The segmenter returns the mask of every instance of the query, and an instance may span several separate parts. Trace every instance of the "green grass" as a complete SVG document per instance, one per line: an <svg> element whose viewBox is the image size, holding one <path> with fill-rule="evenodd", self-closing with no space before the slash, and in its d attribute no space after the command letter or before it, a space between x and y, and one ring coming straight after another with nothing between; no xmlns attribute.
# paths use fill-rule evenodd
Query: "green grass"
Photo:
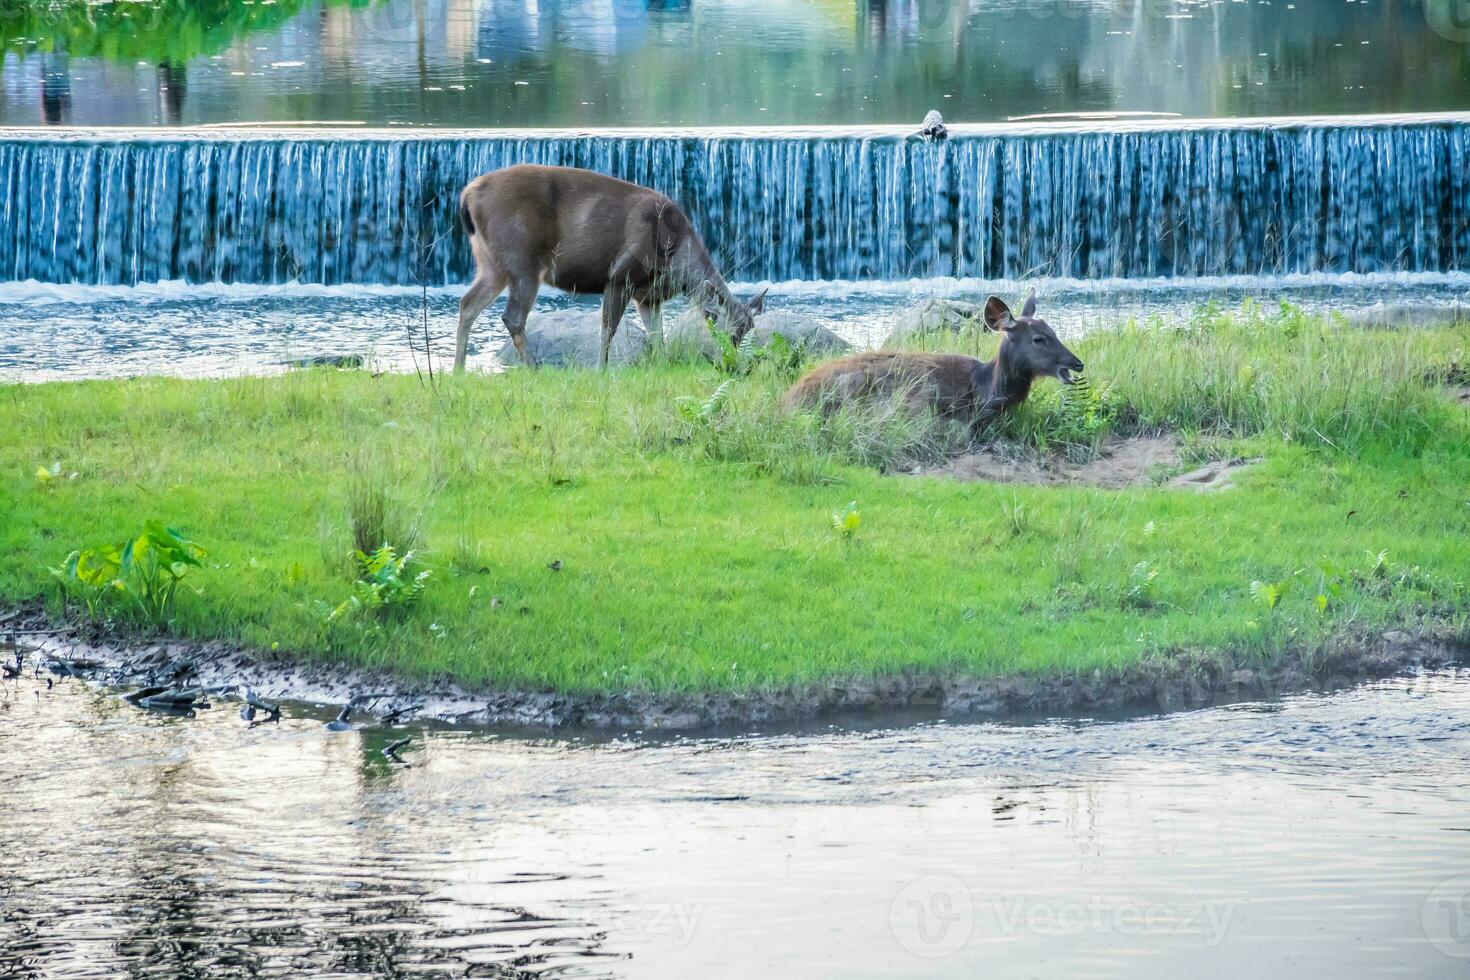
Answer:
<svg viewBox="0 0 1470 980"><path fill-rule="evenodd" d="M884 411L785 417L776 402L790 375L771 363L729 382L709 366L660 362L609 373L546 370L438 380L321 370L225 381L155 380L0 386L0 603L43 597L60 613L62 600L49 571L75 549L122 539L158 517L210 551L180 589L170 631L501 688L574 690L750 690L904 671L998 674L1106 669L1191 649L1244 661L1287 651L1308 654L1335 638L1428 620L1452 626L1470 574L1470 415L1441 389L1464 373L1470 330L1357 331L1295 311L1203 313L1186 327L1130 326L1077 343L1093 390L1090 422L1048 381L1006 428L1020 442L1089 447L1109 431L1178 430L1193 457L1264 455L1232 491L1202 495L1147 486L1124 491L967 484L883 473L962 448L969 438L959 427ZM417 606L328 619L354 590L352 550L380 539L417 553L433 573ZM1252 597L1251 582L1295 583L1274 610ZM1315 602L1324 561L1343 583L1323 613ZM850 536L832 522L853 500L860 520ZM949 338L950 347L988 353L988 336Z"/></svg>

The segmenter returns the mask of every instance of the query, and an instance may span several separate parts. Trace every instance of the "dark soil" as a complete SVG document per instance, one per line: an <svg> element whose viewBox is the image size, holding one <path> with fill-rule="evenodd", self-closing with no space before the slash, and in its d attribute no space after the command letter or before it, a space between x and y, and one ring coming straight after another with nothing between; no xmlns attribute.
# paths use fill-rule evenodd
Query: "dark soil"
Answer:
<svg viewBox="0 0 1470 980"><path fill-rule="evenodd" d="M237 697L244 686L267 700L341 706L352 700L363 714L471 725L547 728L580 727L613 730L686 730L717 726L796 722L845 713L924 709L949 717L1052 714L1130 709L1169 710L1344 687L1367 680L1453 662L1458 652L1449 634L1395 631L1337 641L1326 648L1265 662L1239 663L1226 656L1186 650L1155 656L1114 672L986 678L903 672L880 678L849 678L780 691L671 695L632 691L611 694L513 691L473 691L452 683L415 680L244 649L224 643L131 638L94 627L54 623L37 607L0 613L0 658L11 661L19 651L26 669L80 677L119 688L158 684L196 687L215 697Z"/></svg>

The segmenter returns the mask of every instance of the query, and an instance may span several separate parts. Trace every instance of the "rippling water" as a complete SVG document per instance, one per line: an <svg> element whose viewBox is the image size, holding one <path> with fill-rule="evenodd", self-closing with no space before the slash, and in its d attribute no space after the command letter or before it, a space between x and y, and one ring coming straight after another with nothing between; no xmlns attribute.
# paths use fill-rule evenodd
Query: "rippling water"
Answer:
<svg viewBox="0 0 1470 980"><path fill-rule="evenodd" d="M1297 0L1293 3L1219 0L826 0L822 2L727 0L141 0L124 4L21 4L0 23L0 124L128 125L329 120L395 125L567 126L908 122L938 106L951 120L984 121L1028 114L1110 111L1222 116L1464 109L1470 102L1470 74L1462 49L1470 34L1454 0Z"/></svg>
<svg viewBox="0 0 1470 980"><path fill-rule="evenodd" d="M1470 826L1470 672L1453 669L1331 694L1153 717L1015 725L947 723L665 740L508 737L467 731L369 728L334 734L298 709L279 725L248 729L227 701L191 719L151 715L79 682L7 681L0 695L0 976L577 976L848 975L1306 975L1459 975L1470 951ZM378 750L400 734L412 734L408 769L389 764Z"/></svg>
<svg viewBox="0 0 1470 980"><path fill-rule="evenodd" d="M431 345L436 363L451 363L460 286L420 292L408 289L304 286L194 286L172 283L127 287L97 287L0 282L0 381L33 381L161 374L196 376L271 372L293 359L347 354L367 356L384 369L409 370L422 363L422 305L427 299ZM1074 337L1096 327L1121 324L1128 318L1181 317L1212 301L1228 310L1246 300L1272 307L1285 300L1312 310L1387 317L1393 323L1434 310L1444 320L1464 315L1470 304L1470 275L1244 277L1164 281L1038 281L1042 314L1065 336ZM882 344L901 312L929 298L948 297L981 303L990 290L1017 300L1031 284L940 279L885 283L797 282L774 285L767 306L808 315L860 347ZM500 321L503 298L478 320L471 348L471 367L497 368L494 352L507 338ZM573 307L596 310L597 298L571 297L548 289L538 298L537 311ZM637 329L631 309L621 329ZM736 292L749 295L758 286L737 285Z"/></svg>

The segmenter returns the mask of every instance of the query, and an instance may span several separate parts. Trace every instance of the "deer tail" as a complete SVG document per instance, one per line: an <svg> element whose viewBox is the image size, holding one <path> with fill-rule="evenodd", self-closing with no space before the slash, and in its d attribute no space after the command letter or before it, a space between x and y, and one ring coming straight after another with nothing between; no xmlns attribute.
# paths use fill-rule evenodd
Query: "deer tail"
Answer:
<svg viewBox="0 0 1470 980"><path fill-rule="evenodd" d="M475 233L475 228L468 202L462 195L459 202L458 214L461 225L467 236L472 238Z"/></svg>

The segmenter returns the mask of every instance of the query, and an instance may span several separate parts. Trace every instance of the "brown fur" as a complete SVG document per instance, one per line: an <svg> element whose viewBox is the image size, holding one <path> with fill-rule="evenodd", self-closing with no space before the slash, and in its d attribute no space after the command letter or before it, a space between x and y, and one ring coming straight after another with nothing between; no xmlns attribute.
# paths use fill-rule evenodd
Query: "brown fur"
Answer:
<svg viewBox="0 0 1470 980"><path fill-rule="evenodd" d="M858 353L821 365L797 382L784 397L788 410L809 407L831 410L850 404L902 398L912 410L930 409L942 416L981 423L1025 400L1035 379L1052 375L1069 384L1072 372L1083 371L1083 363L1059 341L1049 325L1034 316L1035 298L1031 295L1018 319L998 297L989 298L985 312L986 324L1003 335L996 357L989 361L963 355L883 351Z"/></svg>
<svg viewBox="0 0 1470 980"><path fill-rule="evenodd" d="M785 396L786 408L819 407L830 409L859 401L883 401L902 397L915 407L931 407L941 415L966 416L973 413L986 362L963 355L872 351L847 356L820 366L798 381Z"/></svg>
<svg viewBox="0 0 1470 980"><path fill-rule="evenodd" d="M509 295L503 320L525 363L533 363L524 341L524 326L542 283L574 293L602 294L601 364L606 367L608 348L631 298L651 335L661 341L660 314L662 303L681 293L713 307L737 341L750 329L764 294L748 305L733 298L701 239L679 205L656 191L588 170L518 164L480 176L464 187L459 204L460 221L469 237L477 272L461 303L454 369L463 370L470 329L476 317L508 287Z"/></svg>

